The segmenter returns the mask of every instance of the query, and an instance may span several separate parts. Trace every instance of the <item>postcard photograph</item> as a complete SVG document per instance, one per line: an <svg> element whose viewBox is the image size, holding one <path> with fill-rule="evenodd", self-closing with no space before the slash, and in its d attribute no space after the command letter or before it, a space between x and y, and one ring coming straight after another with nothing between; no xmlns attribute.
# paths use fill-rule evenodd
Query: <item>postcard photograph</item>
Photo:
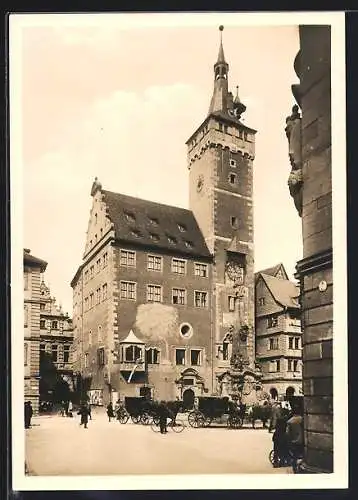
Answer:
<svg viewBox="0 0 358 500"><path fill-rule="evenodd" d="M345 62L344 13L213 14L14 14L10 16L9 61L12 291L12 372L13 480L15 489L188 489L348 487L345 166Z"/></svg>

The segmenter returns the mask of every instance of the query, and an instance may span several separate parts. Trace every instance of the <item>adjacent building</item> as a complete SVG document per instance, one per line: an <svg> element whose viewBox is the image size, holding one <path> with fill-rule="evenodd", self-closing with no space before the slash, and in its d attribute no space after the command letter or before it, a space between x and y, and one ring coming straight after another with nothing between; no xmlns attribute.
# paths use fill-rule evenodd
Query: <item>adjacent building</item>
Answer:
<svg viewBox="0 0 358 500"><path fill-rule="evenodd" d="M243 378L249 378L247 395L256 393L255 377L254 288L252 172L256 131L241 122L241 117L247 107L227 89L229 66L225 59L221 39L217 61L214 66L214 90L207 115L187 141L189 177L189 210L148 201L105 190L96 178L91 190L92 204L83 259L71 283L73 290L73 324L76 353L75 370L81 374L82 388L94 400L105 403L120 396L148 394L156 398L171 399L180 398L190 406L195 396L206 394L223 394L233 356Z"/></svg>
<svg viewBox="0 0 358 500"><path fill-rule="evenodd" d="M279 264L271 268L260 271L255 274L255 299L256 303L255 318L256 346L256 359L260 363L263 375L262 380L263 389L270 395L272 399L302 394L302 337L299 298L299 287L289 280L283 265Z"/></svg>
<svg viewBox="0 0 358 500"><path fill-rule="evenodd" d="M42 276L48 264L43 260L31 255L30 249L24 249L23 258L24 288L24 393L25 401L31 401L34 412L38 413L39 402L40 364L40 312L42 299L41 296L41 286Z"/></svg>
<svg viewBox="0 0 358 500"><path fill-rule="evenodd" d="M42 281L40 285L40 294L41 298L40 307L40 379L39 390L41 402L51 402L56 403L70 399L74 389L73 378L73 334L72 321L68 315L64 313L61 306L57 305L55 298L51 296L49 287Z"/></svg>

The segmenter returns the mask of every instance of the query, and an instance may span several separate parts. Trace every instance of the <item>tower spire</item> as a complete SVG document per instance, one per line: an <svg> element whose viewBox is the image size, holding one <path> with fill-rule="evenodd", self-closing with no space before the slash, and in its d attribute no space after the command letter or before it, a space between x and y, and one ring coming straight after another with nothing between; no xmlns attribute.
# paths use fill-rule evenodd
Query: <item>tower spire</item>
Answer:
<svg viewBox="0 0 358 500"><path fill-rule="evenodd" d="M214 90L209 110L209 114L215 112L227 112L228 106L229 97L228 86L228 76L229 66L225 59L223 45L222 34L224 27L219 25L220 37L220 41L218 57L217 61L214 65Z"/></svg>

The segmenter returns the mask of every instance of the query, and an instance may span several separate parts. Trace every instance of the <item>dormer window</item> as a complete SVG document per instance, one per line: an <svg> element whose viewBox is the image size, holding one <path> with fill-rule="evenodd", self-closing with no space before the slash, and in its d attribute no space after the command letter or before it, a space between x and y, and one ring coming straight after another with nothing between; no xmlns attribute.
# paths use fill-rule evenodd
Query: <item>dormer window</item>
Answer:
<svg viewBox="0 0 358 500"><path fill-rule="evenodd" d="M185 246L188 248L193 248L193 243L189 241L184 241Z"/></svg>
<svg viewBox="0 0 358 500"><path fill-rule="evenodd" d="M180 232L185 232L186 230L186 226L182 224L178 223L178 228Z"/></svg>
<svg viewBox="0 0 358 500"><path fill-rule="evenodd" d="M167 236L168 240L170 244L174 244L173 245L177 243L177 241L175 237L168 235Z"/></svg>
<svg viewBox="0 0 358 500"><path fill-rule="evenodd" d="M150 233L150 238L155 241L159 241L159 239L160 239L158 234L152 233Z"/></svg>
<svg viewBox="0 0 358 500"><path fill-rule="evenodd" d="M137 237L138 239L141 235L140 231L139 231L135 229L132 229L130 233L131 235Z"/></svg>
<svg viewBox="0 0 358 500"><path fill-rule="evenodd" d="M136 219L133 213L129 212L124 212L125 217L128 222L132 222L132 223L136 221Z"/></svg>
<svg viewBox="0 0 358 500"><path fill-rule="evenodd" d="M153 217L149 217L149 221L152 225L157 226L159 223L158 219Z"/></svg>

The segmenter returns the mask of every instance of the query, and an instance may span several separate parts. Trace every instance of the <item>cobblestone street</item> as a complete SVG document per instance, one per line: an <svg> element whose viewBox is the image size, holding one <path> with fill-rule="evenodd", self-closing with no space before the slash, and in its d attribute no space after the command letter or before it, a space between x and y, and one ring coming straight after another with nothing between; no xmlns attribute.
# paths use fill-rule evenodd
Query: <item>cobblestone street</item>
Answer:
<svg viewBox="0 0 358 500"><path fill-rule="evenodd" d="M272 448L272 434L261 428L254 430L247 428L236 430L231 430L224 427L212 427L205 429L194 429L188 426L178 435L170 429L166 435L153 432L149 426L138 425L128 422L125 426L116 421L109 423L104 412L93 413L93 420L89 422L87 431L81 427L77 415L73 419L56 416L33 417L32 428L26 431L26 464L30 475L96 475L119 474L198 474L247 473L290 474L292 469L287 468L273 469L268 459L269 452Z"/></svg>

